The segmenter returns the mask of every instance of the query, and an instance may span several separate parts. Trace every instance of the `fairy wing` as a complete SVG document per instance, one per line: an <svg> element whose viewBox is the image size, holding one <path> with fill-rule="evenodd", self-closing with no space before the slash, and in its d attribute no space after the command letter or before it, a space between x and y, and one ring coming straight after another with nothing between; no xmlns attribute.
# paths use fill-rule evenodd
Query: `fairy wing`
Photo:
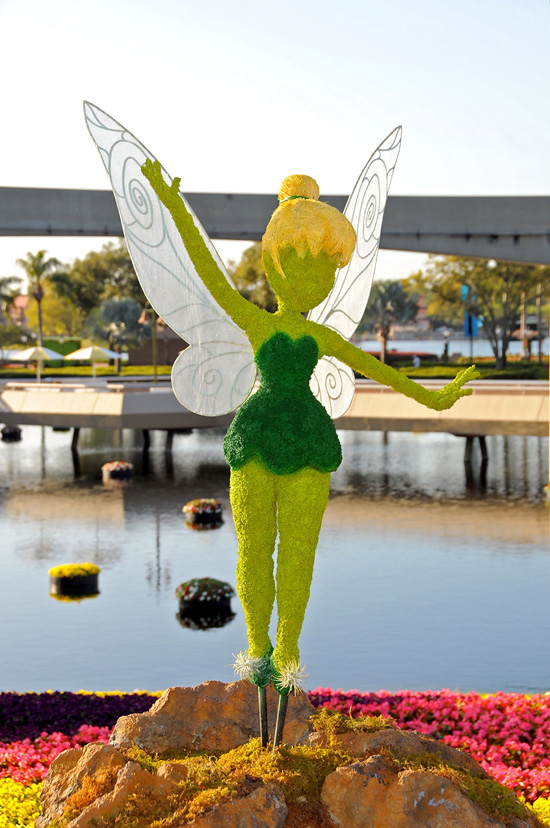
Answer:
<svg viewBox="0 0 550 828"><path fill-rule="evenodd" d="M334 286L324 301L308 314L308 319L333 329L348 340L355 331L365 311L374 275L381 234L381 228L390 185L400 149L402 129L398 127L384 140L373 154L359 177L347 202L344 213L357 232L357 242L354 252L348 264L337 271ZM333 357L322 357L317 364L310 385L312 391L333 418L341 417L348 409L353 398L355 383L353 371L346 365Z"/></svg>
<svg viewBox="0 0 550 828"><path fill-rule="evenodd" d="M256 370L251 345L244 334L216 302L199 277L170 215L142 173L141 168L147 158L155 160L145 147L119 123L96 106L85 101L84 112L88 129L97 146L111 182L132 261L145 295L157 313L189 346L179 354L172 367L172 382L175 395L183 406L197 413L210 416L219 416L235 409L247 398L254 384ZM208 236L185 199L180 195L218 266L230 284L235 287ZM173 179L163 170L164 178L169 185Z"/></svg>

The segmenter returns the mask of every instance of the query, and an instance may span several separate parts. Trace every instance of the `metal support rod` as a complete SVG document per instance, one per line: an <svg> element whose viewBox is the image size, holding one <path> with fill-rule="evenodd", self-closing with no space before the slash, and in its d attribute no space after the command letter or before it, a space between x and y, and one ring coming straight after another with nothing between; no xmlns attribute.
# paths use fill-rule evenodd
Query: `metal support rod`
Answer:
<svg viewBox="0 0 550 828"><path fill-rule="evenodd" d="M284 728L288 703L288 694L278 696L279 698L277 716L275 733L273 745L273 753L281 742Z"/></svg>
<svg viewBox="0 0 550 828"><path fill-rule="evenodd" d="M73 434L71 444L71 449L76 452L79 437L79 433L80 429L79 427L74 427L73 432Z"/></svg>
<svg viewBox="0 0 550 828"><path fill-rule="evenodd" d="M464 463L467 465L471 465L472 461L473 448L476 437L479 441L482 463L486 466L488 462L488 453L485 435L466 435L466 441L464 457Z"/></svg>
<svg viewBox="0 0 550 828"><path fill-rule="evenodd" d="M488 453L486 444L486 440L484 435L479 435L478 439L480 447L482 460L483 464L488 462Z"/></svg>
<svg viewBox="0 0 550 828"><path fill-rule="evenodd" d="M153 308L151 308L152 341L152 354L154 383L156 384L158 381L158 370L157 347L157 316Z"/></svg>
<svg viewBox="0 0 550 828"><path fill-rule="evenodd" d="M262 747L265 748L268 743L268 728L267 705L267 700L266 687L260 687L259 685L258 690L259 713L260 731L260 735Z"/></svg>
<svg viewBox="0 0 550 828"><path fill-rule="evenodd" d="M166 433L166 437L165 452L169 455L172 451L172 447L174 435L174 430L172 429L168 429Z"/></svg>

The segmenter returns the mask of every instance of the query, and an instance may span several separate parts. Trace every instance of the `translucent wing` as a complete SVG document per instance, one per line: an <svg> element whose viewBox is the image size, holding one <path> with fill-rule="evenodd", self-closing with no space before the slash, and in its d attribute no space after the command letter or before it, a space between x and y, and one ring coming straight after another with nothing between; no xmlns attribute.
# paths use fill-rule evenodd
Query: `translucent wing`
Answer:
<svg viewBox="0 0 550 828"><path fill-rule="evenodd" d="M344 213L357 232L357 244L349 263L337 271L334 287L325 300L308 314L308 319L334 329L348 340L355 331L365 311L373 279L380 240L382 223L389 190L400 147L402 130L399 126L381 144L371 157L358 179L345 207ZM317 363L310 385L312 391L333 418L341 417L351 405L355 384L353 372L350 368L334 358L324 357Z"/></svg>
<svg viewBox="0 0 550 828"><path fill-rule="evenodd" d="M155 159L136 138L106 113L86 101L84 107L86 123L110 178L130 254L144 293L155 310L189 345L177 358L172 368L172 383L176 397L187 408L202 415L219 416L235 409L245 400L253 387L256 371L252 349L245 335L218 305L197 274L169 212L160 201L141 171L141 167L147 158ZM224 266L202 226L183 197L188 211L222 272L233 286ZM172 180L163 169L164 180L170 184Z"/></svg>

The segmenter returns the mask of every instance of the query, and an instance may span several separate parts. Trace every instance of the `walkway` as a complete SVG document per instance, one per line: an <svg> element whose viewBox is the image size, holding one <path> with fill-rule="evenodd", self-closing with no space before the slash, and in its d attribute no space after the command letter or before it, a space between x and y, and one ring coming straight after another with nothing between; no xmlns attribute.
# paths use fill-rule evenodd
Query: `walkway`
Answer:
<svg viewBox="0 0 550 828"><path fill-rule="evenodd" d="M9 425L41 425L72 428L127 428L147 431L153 429L169 431L197 428L227 427L234 414L215 418L203 417L186 410L178 403L167 380L162 380L155 384L149 380L105 382L5 382L0 384L0 422ZM428 432L446 432L462 436L507 435L547 435L549 418L549 382L479 381L474 384L472 396L461 400L449 411L434 412L387 388L366 380L358 380L354 400L345 416L336 421L337 429ZM439 387L444 383L425 380L424 385L431 388Z"/></svg>

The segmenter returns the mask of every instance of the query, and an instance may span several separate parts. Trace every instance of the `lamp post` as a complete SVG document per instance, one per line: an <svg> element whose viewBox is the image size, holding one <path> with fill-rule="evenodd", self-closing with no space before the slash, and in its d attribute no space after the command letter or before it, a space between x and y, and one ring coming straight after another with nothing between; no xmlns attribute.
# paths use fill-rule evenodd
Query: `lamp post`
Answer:
<svg viewBox="0 0 550 828"><path fill-rule="evenodd" d="M502 357L498 355L502 353L502 345L501 338L503 331L500 325L496 325L495 329L495 333L497 349L497 360L495 366L497 369L501 367L500 362Z"/></svg>
<svg viewBox="0 0 550 828"><path fill-rule="evenodd" d="M151 342L152 348L153 374L153 381L156 385L158 381L158 368L157 345L157 315L155 310L151 307L145 309L145 313L150 314L151 322L151 334L152 338Z"/></svg>
<svg viewBox="0 0 550 828"><path fill-rule="evenodd" d="M443 364L448 365L449 349L449 345L450 331L448 327L446 327L443 332L444 345L443 356Z"/></svg>

